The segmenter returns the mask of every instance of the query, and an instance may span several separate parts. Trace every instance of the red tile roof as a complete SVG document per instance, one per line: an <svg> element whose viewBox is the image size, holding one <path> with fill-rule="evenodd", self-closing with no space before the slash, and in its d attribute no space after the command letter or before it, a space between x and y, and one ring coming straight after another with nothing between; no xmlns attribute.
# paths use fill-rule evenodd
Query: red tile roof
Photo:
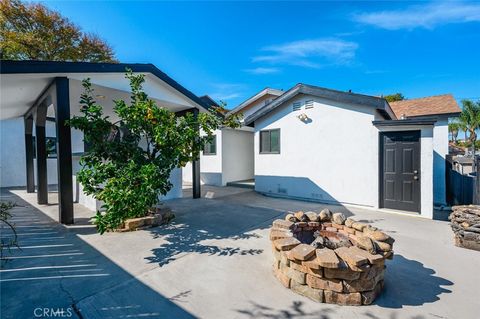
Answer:
<svg viewBox="0 0 480 319"><path fill-rule="evenodd" d="M407 117L438 115L444 114L457 113L462 112L453 96L450 94L443 94L445 95L440 95L415 99L409 99L401 101L389 102L389 104L396 117L399 119L404 115Z"/></svg>

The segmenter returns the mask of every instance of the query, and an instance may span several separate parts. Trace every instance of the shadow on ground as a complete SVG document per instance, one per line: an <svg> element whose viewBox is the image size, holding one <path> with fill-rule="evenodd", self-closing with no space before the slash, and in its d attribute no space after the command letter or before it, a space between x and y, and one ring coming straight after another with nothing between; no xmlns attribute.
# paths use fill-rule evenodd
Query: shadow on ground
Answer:
<svg viewBox="0 0 480 319"><path fill-rule="evenodd" d="M300 301L294 301L290 306L282 309L277 309L270 307L264 306L254 302L249 302L251 303L251 307L247 309L235 310L239 313L249 318L260 318L283 319L289 319L300 318L305 319L309 318L322 319L329 319L333 318L333 309L330 308L312 311L307 311L304 307L304 302Z"/></svg>
<svg viewBox="0 0 480 319"><path fill-rule="evenodd" d="M196 199L186 198L166 202L176 213L176 217L170 225L154 228L149 230L155 238L161 237L166 240L166 243L152 250L152 257L145 258L151 263L157 263L161 266L173 261L187 253L194 253L223 256L242 255L257 255L263 253L263 250L257 247L242 248L238 245L233 245L232 241L247 239L260 236L254 231L269 228L273 220L277 218L283 218L288 211L311 210L319 212L322 208L328 208L333 212L342 212L347 216L353 216L352 212L344 206L337 202L333 204L326 204L278 198L271 202L272 206L267 208L263 204L264 196L249 190L227 187L220 190L214 199ZM214 191L219 189L205 186L202 192ZM216 244L222 240L228 244L220 246Z"/></svg>
<svg viewBox="0 0 480 319"><path fill-rule="evenodd" d="M160 318L170 317L175 318L195 318L192 314L175 304L191 292L187 292L169 297L160 294L131 275L80 238L75 229L67 229L51 219L19 197L6 190L0 189L0 200L14 202L19 205L11 210L12 218L17 230L20 249L12 249L8 254L0 269L1 318L33 318L35 309L59 309L64 311L64 315L71 312L71 317L96 318L116 318L137 317ZM2 226L0 230L2 239L13 236Z"/></svg>
<svg viewBox="0 0 480 319"><path fill-rule="evenodd" d="M426 267L420 262L408 259L401 255L395 255L392 261L387 263L387 267L385 277L385 288L382 294L376 299L375 304L381 307L392 308L402 308L405 306L420 306L426 303L431 303L439 300L439 295L443 293L450 293L452 291L441 286L452 286L453 282L441 277L435 275L435 270Z"/></svg>
<svg viewBox="0 0 480 319"><path fill-rule="evenodd" d="M257 247L243 248L235 242L252 238L260 238L259 234L254 231L269 228L272 220L284 215L284 211L262 208L233 204L220 200L199 199L195 200L183 199L168 204L175 210L176 217L170 225L149 229L154 238L162 237L166 243L152 250L152 256L146 259L151 263L157 263L162 266L178 258L186 253L193 253L222 256L243 255L257 255L263 253L263 249ZM226 240L226 243L217 244L219 240Z"/></svg>

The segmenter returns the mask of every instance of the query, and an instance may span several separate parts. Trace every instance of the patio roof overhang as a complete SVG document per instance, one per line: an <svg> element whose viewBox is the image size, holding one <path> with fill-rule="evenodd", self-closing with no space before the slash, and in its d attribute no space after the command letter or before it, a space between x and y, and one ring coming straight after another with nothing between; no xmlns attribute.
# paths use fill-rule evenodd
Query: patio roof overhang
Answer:
<svg viewBox="0 0 480 319"><path fill-rule="evenodd" d="M45 125L47 120L55 122L57 142L57 166L59 201L59 221L66 224L74 224L73 211L72 160L71 131L66 124L72 114L70 105L77 102L80 90L80 81L89 77L95 88L108 93L110 101L120 95L128 96L130 92L129 81L124 77L128 68L134 73L140 73L145 75L144 91L161 106L165 107L179 115L189 112L195 114L208 111L209 106L198 97L151 64L140 64L34 61L0 61L0 120L23 117L25 125L25 143L27 186L27 192L35 192L35 185L33 152L36 148L37 184L37 200L39 204L48 204L47 160ZM200 198L200 170L199 161L193 161L193 198ZM53 106L54 114L49 113L49 106ZM33 142L33 130L35 130L35 146Z"/></svg>
<svg viewBox="0 0 480 319"><path fill-rule="evenodd" d="M97 63L78 62L36 61L1 61L0 72L1 76L0 87L2 94L0 106L0 119L22 117L56 77L64 77L72 80L81 81L89 77L92 83L98 86L124 92L130 92L129 82L125 77L126 70L129 69L136 73L144 74L146 79L144 86L145 92L162 106L166 107L175 112L186 110L193 107L203 113L210 107L194 94L182 86L167 75L151 64Z"/></svg>

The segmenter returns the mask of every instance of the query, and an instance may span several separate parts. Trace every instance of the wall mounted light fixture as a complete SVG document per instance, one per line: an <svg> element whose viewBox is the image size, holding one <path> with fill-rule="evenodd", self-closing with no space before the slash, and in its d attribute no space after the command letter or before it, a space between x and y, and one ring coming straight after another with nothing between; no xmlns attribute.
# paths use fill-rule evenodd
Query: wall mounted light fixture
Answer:
<svg viewBox="0 0 480 319"><path fill-rule="evenodd" d="M302 121L305 122L309 120L308 116L304 113L303 113L299 115L298 114L297 118Z"/></svg>

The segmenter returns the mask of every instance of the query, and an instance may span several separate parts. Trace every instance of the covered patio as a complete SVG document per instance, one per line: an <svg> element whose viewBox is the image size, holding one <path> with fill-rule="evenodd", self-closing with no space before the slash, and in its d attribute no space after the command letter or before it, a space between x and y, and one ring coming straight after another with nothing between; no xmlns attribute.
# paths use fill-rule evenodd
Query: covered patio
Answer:
<svg viewBox="0 0 480 319"><path fill-rule="evenodd" d="M81 132L72 129L66 124L72 115L79 114L79 102L82 91L81 81L90 78L98 102L103 105L106 114L115 120L114 99L130 100L129 82L125 77L126 69L145 75L144 91L161 106L167 108L180 116L188 112L195 114L206 112L209 107L203 101L151 64L123 64L72 62L2 61L1 70L1 88L0 118L2 126L2 144L14 147L11 151L16 153L15 157L11 156L2 148L2 183L0 187L24 186L28 193L37 193L37 203L43 205L49 204L48 196L49 186L56 185L58 192L58 221L63 224L71 224L75 223L74 202L80 198L81 186L75 184L74 174L79 170L79 158L86 150ZM192 166L192 198L200 198L200 161L195 161ZM171 179L174 188L165 198L182 197L181 176L181 169L172 172ZM23 124L24 132L22 137L7 128L10 123L18 132L18 126Z"/></svg>

